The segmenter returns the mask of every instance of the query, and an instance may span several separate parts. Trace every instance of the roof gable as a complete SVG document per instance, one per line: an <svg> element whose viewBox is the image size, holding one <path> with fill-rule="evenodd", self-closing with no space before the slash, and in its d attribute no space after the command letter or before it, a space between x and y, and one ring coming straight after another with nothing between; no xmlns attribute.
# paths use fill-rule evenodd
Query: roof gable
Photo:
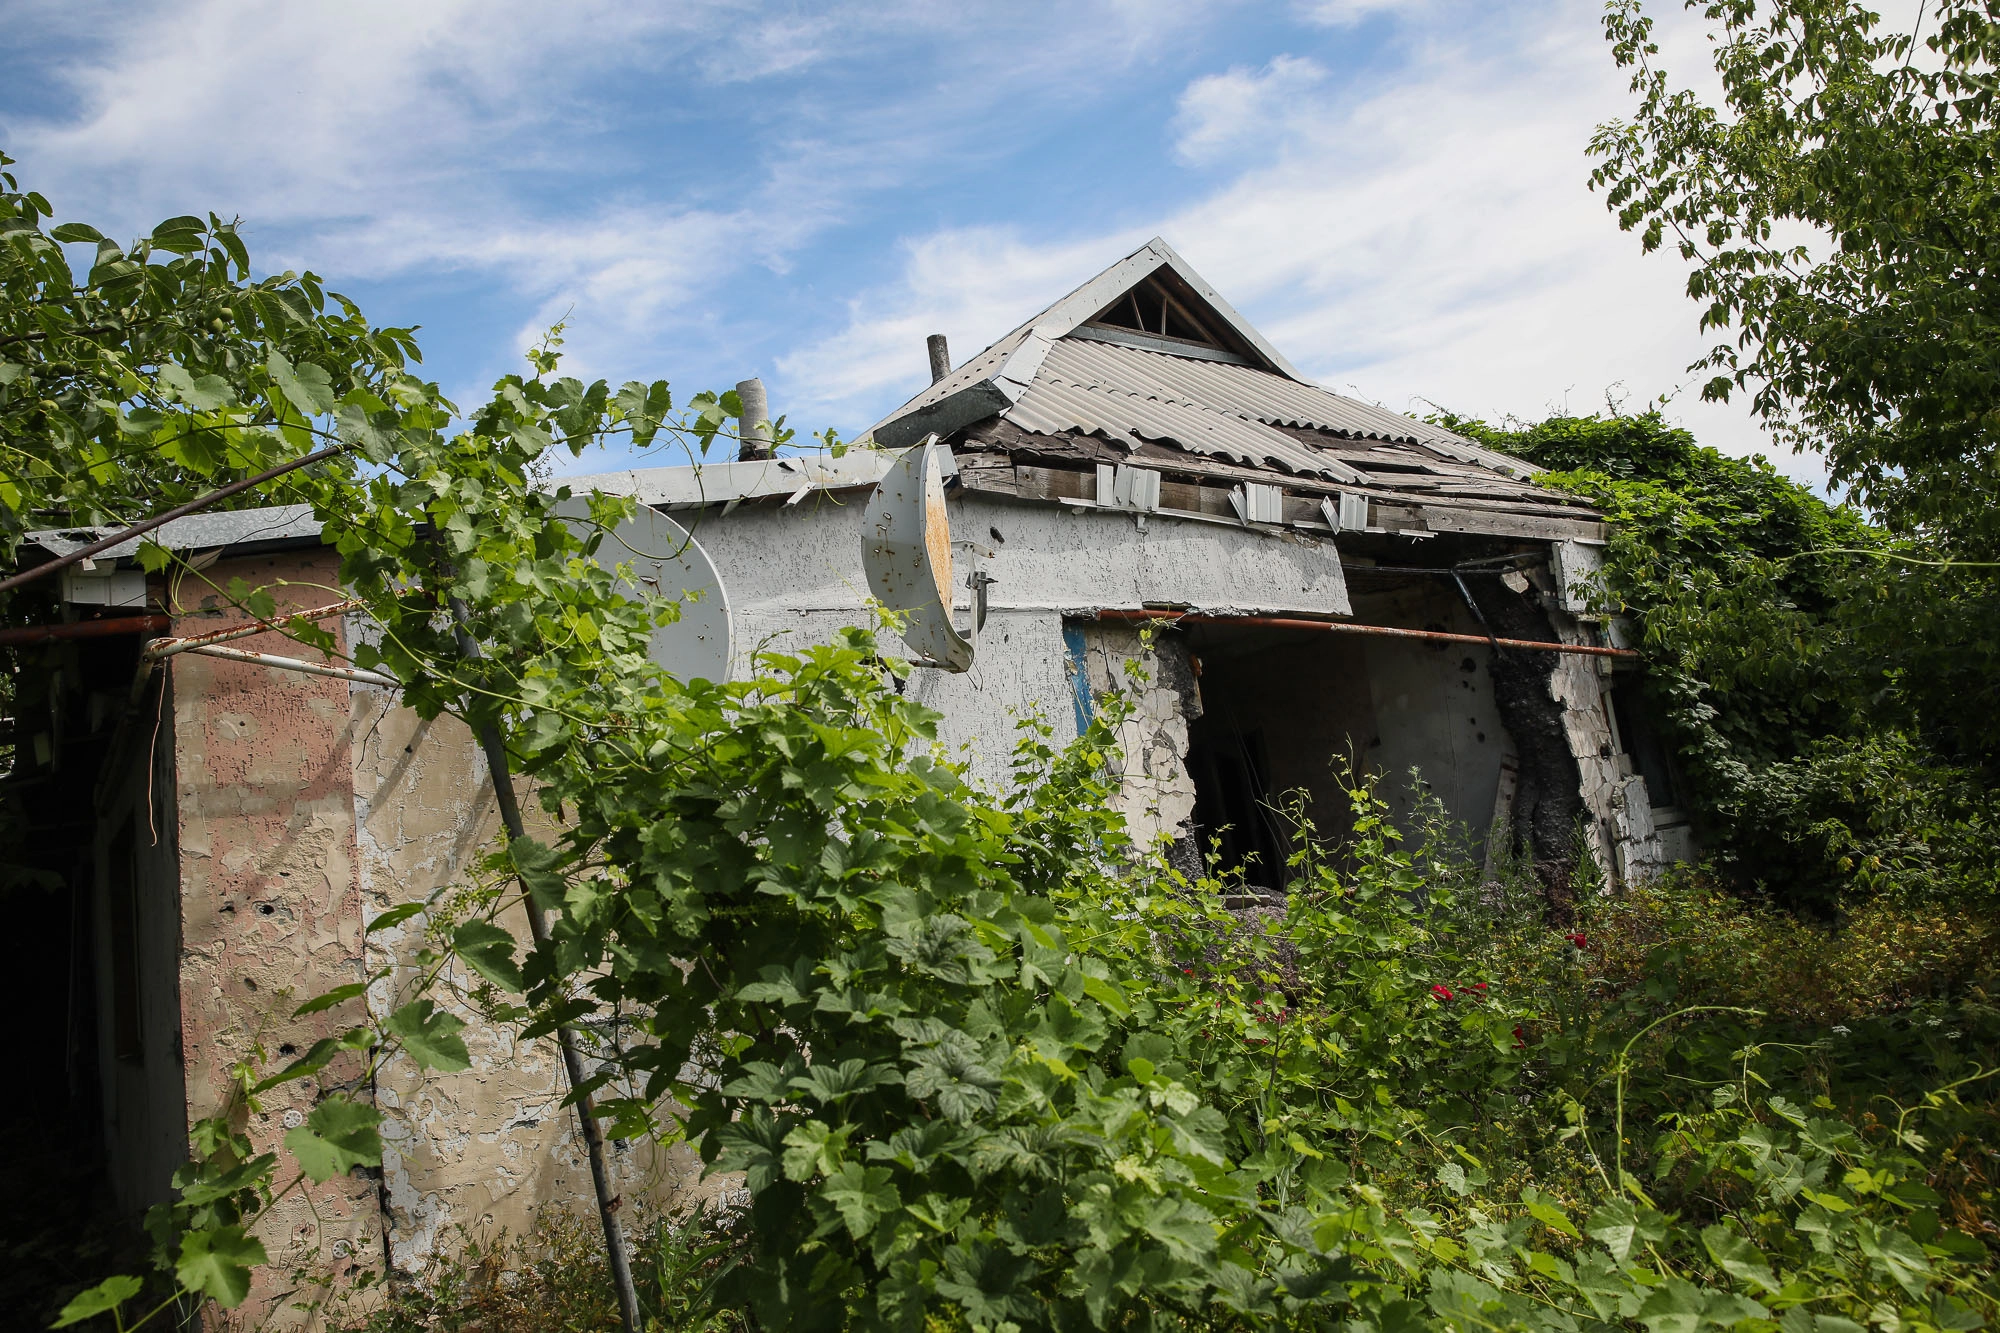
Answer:
<svg viewBox="0 0 2000 1333"><path fill-rule="evenodd" d="M1435 426L1323 389L1306 379L1163 239L1156 238L1087 281L927 388L867 433L883 448L902 448L934 433L943 438L990 418L1000 418L1037 436L1077 433L1101 438L1128 450L1156 444L1254 469L1360 484L1365 476L1326 449L1287 434L1291 429L1337 439L1375 440L1417 448L1410 465L1420 471L1433 459L1521 480L1540 470Z"/></svg>
<svg viewBox="0 0 2000 1333"><path fill-rule="evenodd" d="M1305 384L1304 377L1163 239L1158 237L1085 282L920 393L866 433L885 447L903 447L931 433L942 435L1006 410L1028 389L1054 341L1071 336L1097 341L1127 343L1198 356L1209 349L1194 340L1119 326L1113 307L1137 293L1167 295L1221 356ZM1136 312L1133 322L1143 324L1150 310Z"/></svg>

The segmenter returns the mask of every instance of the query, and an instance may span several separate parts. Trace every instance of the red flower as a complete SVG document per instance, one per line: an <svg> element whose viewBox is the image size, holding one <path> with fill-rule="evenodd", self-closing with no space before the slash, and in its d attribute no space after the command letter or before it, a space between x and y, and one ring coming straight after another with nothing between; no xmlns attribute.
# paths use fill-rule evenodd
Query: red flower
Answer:
<svg viewBox="0 0 2000 1333"><path fill-rule="evenodd" d="M1587 936L1581 932L1573 932L1564 937L1579 950L1587 949Z"/></svg>
<svg viewBox="0 0 2000 1333"><path fill-rule="evenodd" d="M1431 992L1434 997L1444 1001L1448 1001L1454 998L1454 992L1446 985L1439 983L1431 986Z"/></svg>
<svg viewBox="0 0 2000 1333"><path fill-rule="evenodd" d="M1517 1025L1513 1028L1514 1046L1517 1049L1524 1048L1526 1044L1522 1029L1522 1027Z"/></svg>
<svg viewBox="0 0 2000 1333"><path fill-rule="evenodd" d="M1488 983L1483 982L1478 982L1472 983L1471 989L1476 990L1484 994L1488 988Z"/></svg>

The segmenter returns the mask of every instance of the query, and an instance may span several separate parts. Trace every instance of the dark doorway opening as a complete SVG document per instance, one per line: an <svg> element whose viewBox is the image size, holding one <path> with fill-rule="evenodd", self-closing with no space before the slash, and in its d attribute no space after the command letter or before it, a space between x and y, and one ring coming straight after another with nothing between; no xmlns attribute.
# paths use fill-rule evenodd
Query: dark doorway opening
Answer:
<svg viewBox="0 0 2000 1333"><path fill-rule="evenodd" d="M1369 781L1406 839L1423 835L1427 810L1439 812L1470 855L1479 856L1496 812L1502 766L1515 750L1492 693L1488 648L1380 636L1210 622L1183 630L1199 693L1200 715L1190 723L1187 764L1195 791L1195 838L1219 871L1250 889L1285 890L1303 821L1321 846L1336 849L1352 838L1354 814L1348 788L1357 780ZM1460 630L1461 607L1438 591L1419 586L1402 591L1403 602L1381 606L1379 622Z"/></svg>
<svg viewBox="0 0 2000 1333"><path fill-rule="evenodd" d="M17 1205L0 1211L0 1250L13 1262L17 1314L25 1326L46 1327L69 1297L114 1271L142 1271L146 1244L133 1209L120 1207L111 1184L106 1076L144 1061L141 995L145 948L134 842L148 837L145 812L129 813L129 790L143 781L155 717L170 706L157 680L133 698L142 634L137 621L131 633L19 647L3 655L12 718L0 754L0 905L15 945L0 972L0 1002L15 1019L9 1066L18 1091L0 1110L0 1186ZM121 794L128 804L113 833L106 819ZM171 747L171 720L161 716L160 740ZM171 787L161 795L171 811Z"/></svg>
<svg viewBox="0 0 2000 1333"><path fill-rule="evenodd" d="M1214 856L1217 867L1249 888L1269 891L1283 889L1290 842L1290 831L1282 827L1269 778L1270 769L1262 729L1246 729L1228 712L1226 702L1221 709L1208 711L1191 725L1187 763L1196 789L1195 817L1204 856Z"/></svg>

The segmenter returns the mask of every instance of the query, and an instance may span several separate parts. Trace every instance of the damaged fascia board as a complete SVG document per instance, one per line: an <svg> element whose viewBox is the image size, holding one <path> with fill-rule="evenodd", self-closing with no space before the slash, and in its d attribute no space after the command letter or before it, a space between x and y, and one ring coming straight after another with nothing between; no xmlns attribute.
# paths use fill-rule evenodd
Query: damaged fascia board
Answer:
<svg viewBox="0 0 2000 1333"><path fill-rule="evenodd" d="M965 427L1007 411L1027 392L1057 336L1040 325L1026 331L1017 345L988 376L963 387L934 402L924 404L874 428L868 435L883 449L902 449L933 433L943 438Z"/></svg>
<svg viewBox="0 0 2000 1333"><path fill-rule="evenodd" d="M1303 517L1288 517L1257 524L1243 510L1241 497L1231 498L1232 516L1161 506L1150 511L1162 516L1234 527L1292 527L1308 533L1362 531L1418 538L1449 532L1543 541L1567 540L1602 545L1602 518L1565 514L1519 514L1511 512L1461 509L1446 504L1419 502L1406 495L1384 491L1358 495L1336 492L1364 512L1371 502L1380 512L1353 524ZM1134 512L1128 507L1087 496L1038 493L1011 482L996 484L984 472L966 471L963 484L967 490L1023 503L1059 505L1079 513L1099 509L1115 512ZM1323 491L1287 492L1305 500L1322 500ZM1257 483L1285 493L1286 488L1273 481Z"/></svg>
<svg viewBox="0 0 2000 1333"><path fill-rule="evenodd" d="M154 543L171 550L199 550L248 547L264 543L294 544L318 539L322 528L309 505L289 505L253 509L199 513L177 519L139 537L132 538L92 557L92 563L107 563L135 557L142 543ZM28 533L22 542L60 558L96 541L114 529L56 529Z"/></svg>

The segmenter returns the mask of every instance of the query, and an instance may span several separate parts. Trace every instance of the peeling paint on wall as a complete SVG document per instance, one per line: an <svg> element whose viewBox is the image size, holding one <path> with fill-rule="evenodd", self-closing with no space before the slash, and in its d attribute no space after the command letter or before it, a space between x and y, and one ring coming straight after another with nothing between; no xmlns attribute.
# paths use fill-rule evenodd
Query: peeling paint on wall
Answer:
<svg viewBox="0 0 2000 1333"><path fill-rule="evenodd" d="M1191 836L1196 794L1185 760L1189 742L1189 722L1200 715L1200 704L1184 639L1173 633L1145 635L1139 627L1112 622L1093 622L1065 627L1082 646L1084 681L1094 698L1115 690L1126 698L1132 711L1117 731L1118 751L1114 764L1120 786L1114 803L1135 843L1143 847L1177 843Z"/></svg>
<svg viewBox="0 0 2000 1333"><path fill-rule="evenodd" d="M567 1089L559 1050L552 1039L521 1041L509 1027L487 1021L470 999L478 979L461 970L444 977L432 996L462 1020L472 1068L456 1073L425 1072L401 1056L385 1065L377 1080L378 1103L384 1113L384 1236L390 1261L399 1272L416 1273L433 1257L458 1249L462 1235L488 1241L500 1233L525 1234L542 1204L591 1200L589 1172L574 1110L560 1105ZM497 807L482 756L469 730L449 716L427 722L380 690L357 686L353 701L357 742L353 762L362 890L370 916L453 885L469 885L468 872L500 833ZM619 1191L655 1207L673 1208L696 1197L700 1163L687 1148L618 1143L609 1155ZM428 923L422 915L369 936L369 966L392 974L371 986L369 1002L378 1019L406 999ZM521 941L528 939L527 918L517 906L500 920ZM523 809L532 816L539 806L524 798Z"/></svg>

